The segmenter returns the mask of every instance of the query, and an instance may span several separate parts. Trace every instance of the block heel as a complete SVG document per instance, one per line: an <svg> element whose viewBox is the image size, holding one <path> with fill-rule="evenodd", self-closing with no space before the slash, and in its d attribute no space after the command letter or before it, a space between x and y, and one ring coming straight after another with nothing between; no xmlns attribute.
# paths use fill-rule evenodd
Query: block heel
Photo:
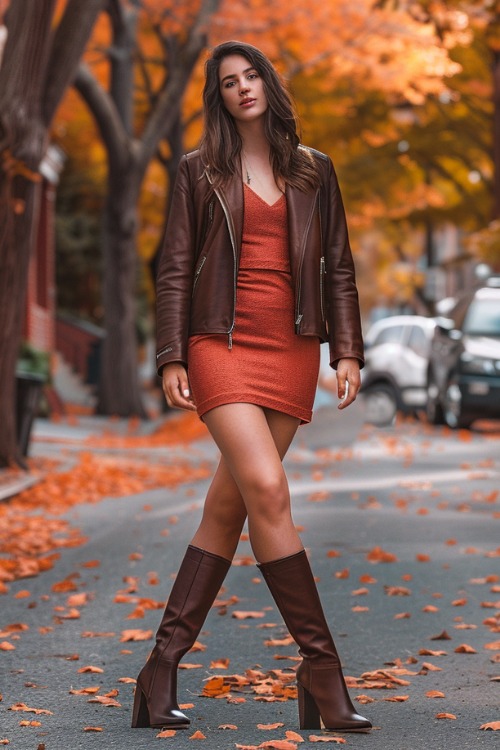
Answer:
<svg viewBox="0 0 500 750"><path fill-rule="evenodd" d="M299 727L303 730L320 729L321 725L320 712L313 697L302 685L298 684Z"/></svg>
<svg viewBox="0 0 500 750"><path fill-rule="evenodd" d="M150 726L149 719L149 712L146 697L139 685L137 683L135 691L132 716L132 721L131 728L145 728Z"/></svg>

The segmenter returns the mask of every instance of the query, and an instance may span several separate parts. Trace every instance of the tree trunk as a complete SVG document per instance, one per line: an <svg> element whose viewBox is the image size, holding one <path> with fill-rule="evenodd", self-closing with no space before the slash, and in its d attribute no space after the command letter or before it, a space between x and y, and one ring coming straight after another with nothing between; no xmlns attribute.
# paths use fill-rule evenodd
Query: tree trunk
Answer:
<svg viewBox="0 0 500 750"><path fill-rule="evenodd" d="M138 263L136 251L136 242L138 222L138 195L140 183L133 175L133 168L117 169L110 167L109 190L105 210L104 245L104 268L103 291L105 337L101 354L99 388L97 409L99 413L123 416L136 415L146 419L147 414L142 403L138 373L137 350L136 298Z"/></svg>
<svg viewBox="0 0 500 750"><path fill-rule="evenodd" d="M494 110L493 119L493 159L494 167L493 190L493 219L500 219L500 52L493 51L493 94Z"/></svg>
<svg viewBox="0 0 500 750"><path fill-rule="evenodd" d="M37 202L37 183L40 179L37 170L45 149L45 133L40 117L38 89L43 71L47 63L46 37L49 31L54 2L32 3L30 11L23 20L16 6L11 7L8 14L8 33L0 76L0 329L1 343L0 376L0 465L23 463L18 450L16 432L16 394L15 373L21 335L32 234Z"/></svg>
<svg viewBox="0 0 500 750"><path fill-rule="evenodd" d="M6 19L8 34L0 69L0 398L0 465L23 464L17 444L15 373L22 329L29 262L36 224L40 177L38 170L46 150L50 120L57 105L71 79L95 19L104 0L87 0L84 11L76 0L69 0L62 22L64 27L62 34L51 32L56 5L55 0L17 0L9 5Z"/></svg>

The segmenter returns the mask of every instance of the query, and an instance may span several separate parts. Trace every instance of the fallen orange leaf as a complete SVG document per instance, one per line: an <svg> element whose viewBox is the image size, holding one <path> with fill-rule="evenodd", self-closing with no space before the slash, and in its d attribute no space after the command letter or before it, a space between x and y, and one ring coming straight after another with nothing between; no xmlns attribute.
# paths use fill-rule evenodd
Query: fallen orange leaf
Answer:
<svg viewBox="0 0 500 750"><path fill-rule="evenodd" d="M231 724L222 724L218 726L218 729L227 730L236 730L238 729L237 725Z"/></svg>
<svg viewBox="0 0 500 750"><path fill-rule="evenodd" d="M230 663L230 659L228 658L222 658L217 660L213 660L210 664L210 669L227 669Z"/></svg>
<svg viewBox="0 0 500 750"><path fill-rule="evenodd" d="M334 574L337 579L348 579L350 575L350 572L348 568L344 568L344 569L335 572Z"/></svg>
<svg viewBox="0 0 500 750"><path fill-rule="evenodd" d="M435 718L438 719L447 719L454 720L457 718L456 715L449 713L438 713Z"/></svg>
<svg viewBox="0 0 500 750"><path fill-rule="evenodd" d="M452 640L451 635L450 637L446 630L443 630L442 632L434 636L430 636L430 640Z"/></svg>
<svg viewBox="0 0 500 750"><path fill-rule="evenodd" d="M276 723L266 724L257 724L257 728L263 730L273 730L281 727L285 725L281 722L274 722Z"/></svg>
<svg viewBox="0 0 500 750"><path fill-rule="evenodd" d="M481 730L491 730L496 731L500 730L500 721L492 721L494 722L489 722L482 725L480 727Z"/></svg>
<svg viewBox="0 0 500 750"><path fill-rule="evenodd" d="M139 641L143 641L151 639L153 636L153 631L151 630L130 629L122 631L120 642Z"/></svg>
<svg viewBox="0 0 500 750"><path fill-rule="evenodd" d="M490 650L500 650L500 640L488 643L484 645L484 648Z"/></svg>
<svg viewBox="0 0 500 750"><path fill-rule="evenodd" d="M89 732L93 731L94 732L102 732L103 730L103 728L102 727L94 726L87 726L86 728L85 726L83 731Z"/></svg>
<svg viewBox="0 0 500 750"><path fill-rule="evenodd" d="M285 733L287 740L293 741L299 743L304 741L303 737L297 733L291 730L287 730Z"/></svg>
<svg viewBox="0 0 500 750"><path fill-rule="evenodd" d="M260 618L264 617L265 613L261 611L233 611L231 614L232 617L239 620L249 619L256 618Z"/></svg>
<svg viewBox="0 0 500 750"><path fill-rule="evenodd" d="M467 644L460 644L454 651L456 653L477 654L477 652L474 648Z"/></svg>
<svg viewBox="0 0 500 750"><path fill-rule="evenodd" d="M103 705L107 707L121 707L121 704L113 698L104 695L102 696L97 695L87 701L90 703L98 703Z"/></svg>
<svg viewBox="0 0 500 750"><path fill-rule="evenodd" d="M397 586L392 586L386 585L384 587L385 593L389 596L407 596L411 595L411 590L405 587Z"/></svg>
<svg viewBox="0 0 500 750"><path fill-rule="evenodd" d="M15 646L9 642L5 641L1 642L0 643L0 650L4 651L8 651L15 650Z"/></svg>
<svg viewBox="0 0 500 750"><path fill-rule="evenodd" d="M40 709L28 707L25 703L18 703L10 706L8 710L15 711L19 711L45 715L53 715L53 712L45 709Z"/></svg>
<svg viewBox="0 0 500 750"><path fill-rule="evenodd" d="M78 669L78 673L103 673L104 671L102 668L90 665L89 666L85 666Z"/></svg>
<svg viewBox="0 0 500 750"><path fill-rule="evenodd" d="M446 651L431 650L429 649L423 648L418 651L419 655L434 656L444 656L448 655Z"/></svg>
<svg viewBox="0 0 500 750"><path fill-rule="evenodd" d="M426 692L426 697L431 698L444 698L446 697L444 693L440 691L436 690L431 690Z"/></svg>
<svg viewBox="0 0 500 750"><path fill-rule="evenodd" d="M159 732L156 736L156 738L167 738L174 737L176 734L176 730L170 729L166 729Z"/></svg>
<svg viewBox="0 0 500 750"><path fill-rule="evenodd" d="M375 584L377 583L377 579L372 576L368 574L363 574L359 576L359 581L360 583L369 584Z"/></svg>
<svg viewBox="0 0 500 750"><path fill-rule="evenodd" d="M388 702L404 702L408 700L409 699L409 695L400 695L396 696L392 696L387 698L382 699L385 701Z"/></svg>
<svg viewBox="0 0 500 750"><path fill-rule="evenodd" d="M375 699L369 696L364 694L361 694L357 696L356 695L355 700L358 702L362 704L367 704L375 702Z"/></svg>
<svg viewBox="0 0 500 750"><path fill-rule="evenodd" d="M200 730L196 730L193 735L192 735L188 738L191 740L204 740L207 738L206 737Z"/></svg>
<svg viewBox="0 0 500 750"><path fill-rule="evenodd" d="M367 553L366 558L369 562L374 563L389 563L396 562L399 560L395 555L384 550L381 547L377 546Z"/></svg>

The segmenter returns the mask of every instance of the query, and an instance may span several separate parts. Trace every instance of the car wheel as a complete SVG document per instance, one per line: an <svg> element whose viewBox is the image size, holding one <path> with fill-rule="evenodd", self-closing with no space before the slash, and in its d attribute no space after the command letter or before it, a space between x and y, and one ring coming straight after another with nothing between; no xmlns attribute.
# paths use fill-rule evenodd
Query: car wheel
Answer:
<svg viewBox="0 0 500 750"><path fill-rule="evenodd" d="M365 420L368 422L377 426L388 426L393 424L398 410L398 401L396 392L390 385L382 383L369 386L363 393L365 408Z"/></svg>
<svg viewBox="0 0 500 750"><path fill-rule="evenodd" d="M430 424L437 425L443 425L445 422L443 410L439 400L439 389L434 379L430 375L427 388L427 394L426 415Z"/></svg>
<svg viewBox="0 0 500 750"><path fill-rule="evenodd" d="M445 397L444 417L446 423L451 429L467 428L471 425L473 418L463 410L462 394L457 383L453 380L448 383L446 390Z"/></svg>

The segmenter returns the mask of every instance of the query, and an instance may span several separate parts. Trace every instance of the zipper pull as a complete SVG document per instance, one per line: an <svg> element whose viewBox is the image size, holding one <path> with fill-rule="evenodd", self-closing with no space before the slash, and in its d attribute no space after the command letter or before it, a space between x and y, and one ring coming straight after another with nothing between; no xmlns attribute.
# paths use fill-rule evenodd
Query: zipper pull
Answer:
<svg viewBox="0 0 500 750"><path fill-rule="evenodd" d="M232 332L229 332L228 335L228 349L231 350L232 350Z"/></svg>
<svg viewBox="0 0 500 750"><path fill-rule="evenodd" d="M303 317L303 314L299 314L295 322L296 326L299 326Z"/></svg>

